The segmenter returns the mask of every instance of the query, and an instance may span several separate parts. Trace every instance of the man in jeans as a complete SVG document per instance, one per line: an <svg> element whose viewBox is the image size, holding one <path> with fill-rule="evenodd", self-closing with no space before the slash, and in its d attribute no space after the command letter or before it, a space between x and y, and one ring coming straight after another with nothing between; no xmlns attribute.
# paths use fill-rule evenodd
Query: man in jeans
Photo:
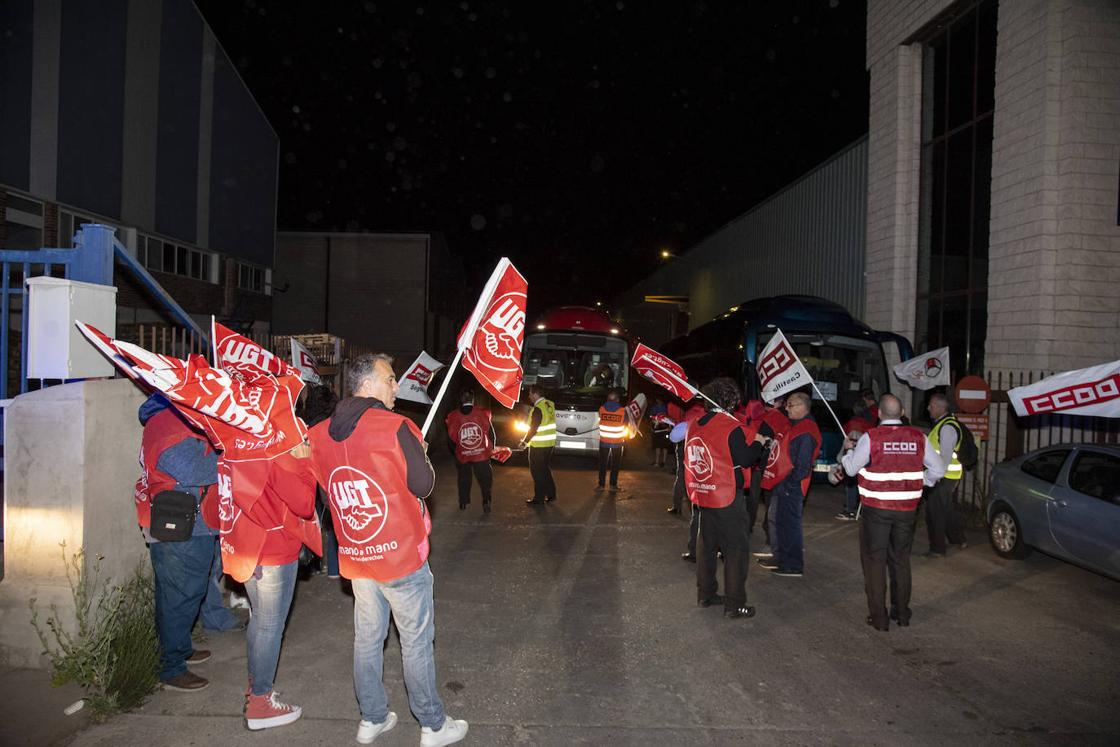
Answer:
<svg viewBox="0 0 1120 747"><path fill-rule="evenodd" d="M140 460L143 472L136 485L135 496L138 521L149 548L154 575L156 627L160 645L160 679L165 689L189 692L208 687L208 680L188 670L187 665L203 663L210 658L210 651L193 650L191 631L205 597L215 556L216 529L207 525L200 515L196 515L192 537L182 542L159 542L150 536L150 500L165 490L185 491L199 500L216 481L217 457L204 436L190 427L161 394L153 394L140 406L139 419L144 427Z"/></svg>
<svg viewBox="0 0 1120 747"><path fill-rule="evenodd" d="M420 431L410 420L392 412L398 387L390 356L380 354L359 357L349 368L349 384L354 396L341 400L330 419L312 428L309 435L315 474L327 494L337 534L341 575L352 580L355 603L354 681L361 717L356 739L366 745L397 724L397 715L390 710L382 679L384 646L391 614L400 634L405 682L410 707L421 726L421 745L428 747L455 743L466 737L468 722L447 717L437 689L433 651L434 629L433 577L428 565L430 520L423 500L434 488L434 475Z"/></svg>

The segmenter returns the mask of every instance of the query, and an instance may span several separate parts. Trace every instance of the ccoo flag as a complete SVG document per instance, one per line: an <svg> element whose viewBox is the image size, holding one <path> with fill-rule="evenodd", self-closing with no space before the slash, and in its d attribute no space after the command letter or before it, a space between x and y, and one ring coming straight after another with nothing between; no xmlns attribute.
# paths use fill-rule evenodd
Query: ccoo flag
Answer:
<svg viewBox="0 0 1120 747"><path fill-rule="evenodd" d="M423 351L400 379L400 386L397 398L427 404L433 404L428 394L428 387L434 374L446 366Z"/></svg>
<svg viewBox="0 0 1120 747"><path fill-rule="evenodd" d="M1101 417L1120 418L1120 360L1109 363L1057 374L1028 385L1012 389L1007 393L1017 415L1023 417L1049 413L1057 413Z"/></svg>
<svg viewBox="0 0 1120 747"><path fill-rule="evenodd" d="M674 361L640 342L635 349L631 362L631 367L642 375L670 392L680 400L686 402L697 396L698 391L688 383L684 369Z"/></svg>
<svg viewBox="0 0 1120 747"><path fill-rule="evenodd" d="M813 379L779 328L765 347L759 357L757 367L762 399L768 403L781 396L813 383Z"/></svg>
<svg viewBox="0 0 1120 747"><path fill-rule="evenodd" d="M290 342L292 365L299 370L301 379L307 383L318 385L323 383L318 368L318 362L312 353L300 342L292 336Z"/></svg>
<svg viewBox="0 0 1120 747"><path fill-rule="evenodd" d="M458 340L458 349L462 354L463 366L472 372L480 384L504 407L512 408L519 398L522 378L521 354L523 345L526 314L527 282L507 258L503 257L489 279L469 319L461 331Z"/></svg>
<svg viewBox="0 0 1120 747"><path fill-rule="evenodd" d="M922 390L928 390L938 386L950 386L950 353L948 347L942 347L898 364L892 369L897 378L914 388Z"/></svg>

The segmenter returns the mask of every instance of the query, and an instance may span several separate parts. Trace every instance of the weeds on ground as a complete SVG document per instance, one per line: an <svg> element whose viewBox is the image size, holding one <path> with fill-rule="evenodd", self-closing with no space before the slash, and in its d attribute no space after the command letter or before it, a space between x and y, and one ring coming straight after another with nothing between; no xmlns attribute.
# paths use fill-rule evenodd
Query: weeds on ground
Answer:
<svg viewBox="0 0 1120 747"><path fill-rule="evenodd" d="M58 607L52 603L44 625L40 623L36 598L30 599L31 621L53 668L52 682L57 686L71 681L86 690L85 698L95 720L103 720L119 710L128 710L139 706L158 684L159 648L154 619L154 591L152 579L140 568L122 584L114 585L99 581L101 558L94 560L90 572L86 573L84 549L66 558L65 543L61 551L74 603L74 626L65 625Z"/></svg>

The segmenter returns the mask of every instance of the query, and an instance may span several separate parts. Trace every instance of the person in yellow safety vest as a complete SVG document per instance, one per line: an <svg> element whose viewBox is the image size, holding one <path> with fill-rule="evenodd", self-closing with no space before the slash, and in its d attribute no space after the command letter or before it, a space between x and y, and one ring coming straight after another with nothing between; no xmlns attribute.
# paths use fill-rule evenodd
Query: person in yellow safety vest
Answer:
<svg viewBox="0 0 1120 747"><path fill-rule="evenodd" d="M520 448L528 447L528 455L530 470L534 484L534 496L526 500L526 504L539 504L556 501L556 487L550 467L550 463L557 438L554 403L543 396L543 392L539 386L534 385L529 388L529 401L531 405L531 415L529 429L521 441Z"/></svg>
<svg viewBox="0 0 1120 747"><path fill-rule="evenodd" d="M961 438L960 426L952 411L952 405L946 394L936 393L930 397L927 410L934 424L928 436L930 443L938 453L945 467L945 476L933 486L925 488L925 515L928 533L929 547L923 558L942 558L946 556L948 544L958 545L962 550L966 545L965 535L958 515L953 506L955 492L963 475L963 468L958 459L956 448Z"/></svg>
<svg viewBox="0 0 1120 747"><path fill-rule="evenodd" d="M599 460L598 489L604 489L606 472L609 464L610 470L610 488L612 492L618 490L618 474L622 460L625 441L631 437L629 417L627 409L621 404L618 391L613 389L608 392L607 401L598 409L599 423L598 427L599 437Z"/></svg>

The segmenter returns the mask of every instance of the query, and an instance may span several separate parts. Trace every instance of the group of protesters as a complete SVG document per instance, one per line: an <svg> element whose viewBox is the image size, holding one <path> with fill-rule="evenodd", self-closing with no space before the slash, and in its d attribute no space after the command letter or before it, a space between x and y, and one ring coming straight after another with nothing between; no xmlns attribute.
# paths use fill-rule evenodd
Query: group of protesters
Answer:
<svg viewBox="0 0 1120 747"><path fill-rule="evenodd" d="M135 490L138 521L149 544L155 580L157 634L160 642L160 678L165 688L189 693L207 687L209 681L187 668L208 661L210 652L193 649L191 632L206 595L223 569L244 586L252 609L246 631L248 670L244 715L248 729L259 730L291 724L302 716L301 707L280 701L274 687L283 634L295 587L299 554L304 544L321 553L315 498L328 505L334 529L327 538L337 546L337 573L351 581L354 597L354 685L361 716L356 739L365 744L397 725L382 680L384 645L391 615L399 631L409 708L421 726L421 745L447 745L464 739L469 725L447 715L437 689L433 652L434 628L433 577L428 565L430 520L424 500L434 488L435 478L424 439L414 423L393 410L398 387L390 356L378 354L360 357L349 366L347 383L352 395L337 402L324 386L305 389L299 409L309 430L306 440L277 457L231 468L201 431L160 393L152 394L142 407L142 475ZM187 500L186 527L168 509ZM185 536L169 536L169 526Z"/></svg>
<svg viewBox="0 0 1120 747"><path fill-rule="evenodd" d="M696 563L698 606L721 606L728 618L754 617L756 609L747 603L746 581L749 556L776 577L797 578L804 575L803 510L823 440L811 412L812 399L806 391L796 391L770 401L744 400L733 378L721 377L708 382L689 406L671 403L650 414L655 428L670 428L667 439L676 445L677 475L669 514L679 514L686 496L690 504L689 544L681 559ZM952 507L952 495L963 472L956 449L964 431L952 413L952 403L945 394L933 393L927 407L934 424L928 437L909 423L899 398L887 393L876 400L870 389L861 391L844 428L843 447L829 476L831 483L845 485L845 498L837 520L859 520L860 553L868 605L867 624L888 631L891 619L902 628L911 624L910 555L919 506L924 499L929 543L925 557L945 557L947 543L965 547L965 538ZM751 553L750 541L761 506L765 544ZM723 594L718 593L717 559L723 558Z"/></svg>

